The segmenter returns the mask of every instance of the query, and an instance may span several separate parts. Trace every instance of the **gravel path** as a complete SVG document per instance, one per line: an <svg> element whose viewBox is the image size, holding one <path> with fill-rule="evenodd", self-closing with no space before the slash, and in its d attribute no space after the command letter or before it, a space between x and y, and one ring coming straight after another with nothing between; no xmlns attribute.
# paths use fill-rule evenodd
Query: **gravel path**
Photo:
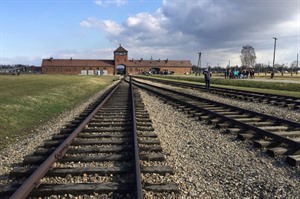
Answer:
<svg viewBox="0 0 300 199"><path fill-rule="evenodd" d="M268 157L262 150L255 150L249 143L236 140L234 135L221 134L218 130L211 129L211 126L206 125L176 110L172 107L163 103L152 96L141 90L140 92L153 123L155 129L167 158L167 164L171 166L175 169L175 173L174 178L179 185L181 192L183 198L270 198L299 198L300 194L300 180L299 169L287 166L285 163Z"/></svg>

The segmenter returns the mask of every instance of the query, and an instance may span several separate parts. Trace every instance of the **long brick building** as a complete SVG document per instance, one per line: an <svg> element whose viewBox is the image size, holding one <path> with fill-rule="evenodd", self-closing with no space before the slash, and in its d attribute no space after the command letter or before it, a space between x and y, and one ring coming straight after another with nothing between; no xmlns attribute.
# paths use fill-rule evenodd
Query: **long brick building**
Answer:
<svg viewBox="0 0 300 199"><path fill-rule="evenodd" d="M126 74L133 75L147 73L150 71L152 73L177 74L181 74L190 73L192 66L190 60L150 60L146 60L142 59L138 60L133 60L135 59L128 60L128 51L120 45L114 52L114 60L96 59L55 59L51 58L42 60L42 74L65 74L98 75L105 75Z"/></svg>

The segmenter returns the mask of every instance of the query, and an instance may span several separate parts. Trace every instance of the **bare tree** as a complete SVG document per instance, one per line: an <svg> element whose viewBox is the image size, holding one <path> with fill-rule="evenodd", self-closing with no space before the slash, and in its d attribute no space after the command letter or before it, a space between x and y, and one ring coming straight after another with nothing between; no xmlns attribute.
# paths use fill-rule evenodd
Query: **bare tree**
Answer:
<svg viewBox="0 0 300 199"><path fill-rule="evenodd" d="M255 65L256 60L256 56L255 51L253 47L249 45L243 46L243 49L241 51L241 57L240 55L241 61L243 66L250 67L254 67Z"/></svg>

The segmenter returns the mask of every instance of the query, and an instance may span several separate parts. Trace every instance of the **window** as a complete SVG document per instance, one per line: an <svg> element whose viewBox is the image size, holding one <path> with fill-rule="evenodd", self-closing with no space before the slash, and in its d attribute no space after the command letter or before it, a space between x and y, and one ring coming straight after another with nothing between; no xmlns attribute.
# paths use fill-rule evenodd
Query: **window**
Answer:
<svg viewBox="0 0 300 199"><path fill-rule="evenodd" d="M115 55L127 55L127 53L125 52L115 52Z"/></svg>

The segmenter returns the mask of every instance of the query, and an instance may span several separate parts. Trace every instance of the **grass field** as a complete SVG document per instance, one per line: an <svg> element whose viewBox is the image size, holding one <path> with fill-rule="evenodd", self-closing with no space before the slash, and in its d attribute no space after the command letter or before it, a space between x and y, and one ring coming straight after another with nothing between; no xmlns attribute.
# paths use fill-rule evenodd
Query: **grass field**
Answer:
<svg viewBox="0 0 300 199"><path fill-rule="evenodd" d="M295 75L291 76L277 77L276 75L274 79L267 77L260 76L253 80L247 79L248 80L242 79L225 79L224 76L213 74L211 82L211 86L222 87L253 91L265 93L285 95L292 96L300 97L300 74L296 77ZM190 75L183 75L179 76L173 75L163 76L159 75L155 76L151 76L149 77L169 79L180 81L191 82L196 84L200 84L204 85L204 75L196 76L193 74Z"/></svg>
<svg viewBox="0 0 300 199"><path fill-rule="evenodd" d="M4 75L0 77L0 111L0 150L10 143L18 138L20 139L30 133L32 129L57 116L64 111L69 110L80 104L97 92L104 88L117 78L117 76L93 76L49 75L28 75L12 76Z"/></svg>

